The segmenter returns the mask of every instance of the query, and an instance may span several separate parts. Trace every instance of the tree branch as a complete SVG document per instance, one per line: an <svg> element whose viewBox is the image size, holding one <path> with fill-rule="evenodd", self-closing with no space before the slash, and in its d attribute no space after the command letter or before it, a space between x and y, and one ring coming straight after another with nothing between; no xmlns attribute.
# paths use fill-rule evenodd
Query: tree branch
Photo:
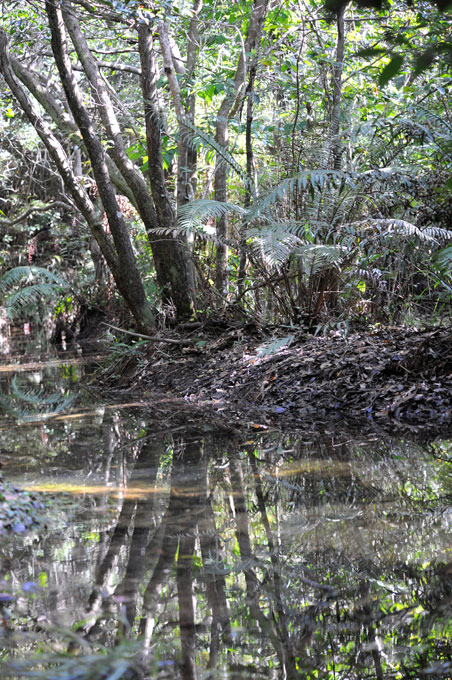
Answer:
<svg viewBox="0 0 452 680"><path fill-rule="evenodd" d="M26 220L29 216L35 212L45 212L53 209L59 207L67 209L73 207L69 204L65 203L61 201L55 201L51 203L44 206L33 206L19 216L12 220L0 220L0 226L10 227L15 225Z"/></svg>

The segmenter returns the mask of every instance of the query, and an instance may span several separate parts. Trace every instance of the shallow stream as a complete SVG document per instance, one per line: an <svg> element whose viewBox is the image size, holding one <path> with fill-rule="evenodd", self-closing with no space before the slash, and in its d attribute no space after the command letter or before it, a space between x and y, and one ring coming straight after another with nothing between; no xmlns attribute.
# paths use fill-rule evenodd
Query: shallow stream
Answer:
<svg viewBox="0 0 452 680"><path fill-rule="evenodd" d="M328 430L313 435L249 430L233 437L199 421L181 427L176 403L158 420L152 404L109 403L96 393L89 366L78 357L50 360L38 356L21 365L6 357L0 371L0 455L3 478L49 504L40 527L27 531L21 522L5 522L0 547L0 677L91 680L129 678L230 678L326 678L330 679L452 678L452 443L447 441L417 442Z"/></svg>

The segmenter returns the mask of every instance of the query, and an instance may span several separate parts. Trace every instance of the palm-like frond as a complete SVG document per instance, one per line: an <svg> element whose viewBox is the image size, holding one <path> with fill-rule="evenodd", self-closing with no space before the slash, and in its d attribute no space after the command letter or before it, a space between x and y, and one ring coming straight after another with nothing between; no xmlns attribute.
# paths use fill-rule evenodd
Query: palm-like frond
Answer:
<svg viewBox="0 0 452 680"><path fill-rule="evenodd" d="M300 192L309 191L312 197L316 190L321 190L330 186L339 186L342 182L353 183L353 175L333 170L306 170L293 177L285 179L264 196L255 201L249 212L248 221L254 219L265 212L274 205L284 200L288 195L292 194L296 191Z"/></svg>
<svg viewBox="0 0 452 680"><path fill-rule="evenodd" d="M24 284L31 283L37 279L41 279L44 282L52 283L66 288L69 284L63 278L44 268L33 266L18 266L4 273L0 278L0 294L5 290L10 288L20 283Z"/></svg>
<svg viewBox="0 0 452 680"><path fill-rule="evenodd" d="M422 229L411 223L401 219L380 219L367 219L352 223L348 225L360 231L372 231L378 233L384 237L394 236L407 237L414 237L422 241L429 241L437 243L441 240L452 239L452 231L446 230L441 228L433 227Z"/></svg>
<svg viewBox="0 0 452 680"><path fill-rule="evenodd" d="M333 267L339 268L346 257L350 254L348 249L344 246L340 245L310 244L305 244L296 249L294 256L298 261L304 273L310 277L320 272Z"/></svg>
<svg viewBox="0 0 452 680"><path fill-rule="evenodd" d="M15 293L11 294L5 301L5 305L8 310L13 316L20 313L26 306L35 304L44 298L45 300L62 293L63 289L55 284L43 283L39 283L34 285L23 288Z"/></svg>
<svg viewBox="0 0 452 680"><path fill-rule="evenodd" d="M184 117L181 121L182 133L187 144L188 144L194 148L198 147L200 143L209 147L215 151L219 157L231 167L238 176L245 178L246 174L243 169L235 160L229 151L220 145L213 136L195 125L189 119Z"/></svg>
<svg viewBox="0 0 452 680"><path fill-rule="evenodd" d="M204 230L209 220L216 219L230 213L234 213L242 217L246 214L246 210L235 204L227 202L223 202L207 199L201 199L192 201L181 206L178 213L178 226L181 231L188 233L198 230Z"/></svg>
<svg viewBox="0 0 452 680"><path fill-rule="evenodd" d="M297 246L302 244L301 239L295 234L291 232L283 222L275 229L275 222L270 225L260 228L251 228L247 230L246 235L248 241L251 249L270 267L280 266L286 262Z"/></svg>

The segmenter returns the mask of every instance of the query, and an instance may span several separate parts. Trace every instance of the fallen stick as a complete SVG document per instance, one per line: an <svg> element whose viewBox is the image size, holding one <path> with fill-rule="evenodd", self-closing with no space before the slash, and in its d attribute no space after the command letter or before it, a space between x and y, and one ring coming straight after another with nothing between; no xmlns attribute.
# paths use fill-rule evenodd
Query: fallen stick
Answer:
<svg viewBox="0 0 452 680"><path fill-rule="evenodd" d="M174 344L186 346L192 346L194 343L194 341L181 339L176 339L164 338L156 336L150 336L142 333L138 333L126 330L121 328L105 322L101 322L101 324L115 330L135 337L139 337L146 340L153 342L158 342L170 344Z"/></svg>

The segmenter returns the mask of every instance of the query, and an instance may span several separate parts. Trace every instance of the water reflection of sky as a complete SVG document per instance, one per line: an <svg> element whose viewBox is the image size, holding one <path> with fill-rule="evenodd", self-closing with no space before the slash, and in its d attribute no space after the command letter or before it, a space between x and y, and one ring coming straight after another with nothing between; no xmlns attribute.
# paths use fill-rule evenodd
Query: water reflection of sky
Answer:
<svg viewBox="0 0 452 680"><path fill-rule="evenodd" d="M82 657L77 678L101 678L106 668L134 669L135 677L320 678L360 678L450 677L452 589L451 528L451 446L449 442L416 443L372 436L367 438L331 430L308 437L276 432L229 437L225 432L210 431L201 423L166 429L167 419L150 419L152 404L105 404L88 388L83 365L69 364L47 368L34 365L19 375L4 371L0 380L4 416L0 426L0 452L4 476L28 489L38 490L52 503L47 527L3 544L0 554L3 601L4 678L12 657L30 659L39 648L53 653L77 649Z"/></svg>

